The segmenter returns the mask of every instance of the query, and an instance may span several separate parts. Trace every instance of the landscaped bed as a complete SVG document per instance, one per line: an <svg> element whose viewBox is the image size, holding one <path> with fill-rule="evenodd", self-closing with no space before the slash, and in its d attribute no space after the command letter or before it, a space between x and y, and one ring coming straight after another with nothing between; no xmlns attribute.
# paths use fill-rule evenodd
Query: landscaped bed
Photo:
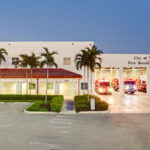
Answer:
<svg viewBox="0 0 150 150"><path fill-rule="evenodd" d="M33 111L32 112L36 111L41 112L61 112L63 105L63 103L64 99L62 95L48 95L48 100L46 106L44 102L45 98L45 96L43 95L0 95L0 102L7 102L5 103L10 102L31 102L33 103L30 107L25 110L29 111Z"/></svg>
<svg viewBox="0 0 150 150"><path fill-rule="evenodd" d="M79 96L75 96L74 100L75 104L75 108L76 112L85 111L91 111L90 106L90 100L88 100L88 95L77 95ZM96 99L95 100L95 111L104 111L108 110L109 104L104 101L103 101L98 97L94 95L89 95L89 99L92 98Z"/></svg>

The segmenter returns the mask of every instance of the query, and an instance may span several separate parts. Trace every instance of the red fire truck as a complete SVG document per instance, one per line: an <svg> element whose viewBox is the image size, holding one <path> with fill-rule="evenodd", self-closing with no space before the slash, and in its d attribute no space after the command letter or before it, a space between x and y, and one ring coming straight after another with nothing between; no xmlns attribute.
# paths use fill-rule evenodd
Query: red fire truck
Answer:
<svg viewBox="0 0 150 150"><path fill-rule="evenodd" d="M125 93L134 94L137 89L136 85L136 81L132 79L126 79L124 82L124 91Z"/></svg>
<svg viewBox="0 0 150 150"><path fill-rule="evenodd" d="M111 94L112 92L111 86L109 81L104 79L100 80L96 80L95 85L96 92L100 94Z"/></svg>
<svg viewBox="0 0 150 150"><path fill-rule="evenodd" d="M119 80L117 79L113 79L112 82L112 87L115 91L119 91Z"/></svg>

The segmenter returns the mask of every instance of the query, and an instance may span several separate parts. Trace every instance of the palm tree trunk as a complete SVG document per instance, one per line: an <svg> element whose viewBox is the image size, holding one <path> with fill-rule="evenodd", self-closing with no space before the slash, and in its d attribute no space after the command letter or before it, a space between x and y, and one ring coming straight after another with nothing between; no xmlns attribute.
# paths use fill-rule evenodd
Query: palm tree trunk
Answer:
<svg viewBox="0 0 150 150"><path fill-rule="evenodd" d="M26 94L28 94L28 71L26 67Z"/></svg>
<svg viewBox="0 0 150 150"><path fill-rule="evenodd" d="M88 88L88 102L89 100L89 66L87 69L87 76Z"/></svg>
<svg viewBox="0 0 150 150"><path fill-rule="evenodd" d="M84 85L83 94L85 94L85 70L86 72L85 68L86 69L84 65Z"/></svg>
<svg viewBox="0 0 150 150"><path fill-rule="evenodd" d="M93 92L92 89L92 70L91 72L91 96Z"/></svg>
<svg viewBox="0 0 150 150"><path fill-rule="evenodd" d="M47 96L48 84L49 71L48 64L47 66L47 76L46 89L45 100L45 104L47 104Z"/></svg>

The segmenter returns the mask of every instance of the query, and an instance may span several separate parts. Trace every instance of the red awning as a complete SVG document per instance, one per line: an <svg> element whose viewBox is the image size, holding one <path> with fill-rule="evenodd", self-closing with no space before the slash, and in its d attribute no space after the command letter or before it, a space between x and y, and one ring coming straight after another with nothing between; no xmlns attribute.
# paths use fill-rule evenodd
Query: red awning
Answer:
<svg viewBox="0 0 150 150"><path fill-rule="evenodd" d="M63 69L61 68L57 68L59 69L49 69L49 78L81 78L83 77L79 74ZM0 78L26 78L26 69L16 69L9 68L5 69L0 69ZM45 69L41 69L37 68L39 69L35 68L37 69L33 69L32 74L32 78L44 78L48 77L46 76L47 74L47 69L43 68ZM28 78L30 78L30 69L27 69Z"/></svg>

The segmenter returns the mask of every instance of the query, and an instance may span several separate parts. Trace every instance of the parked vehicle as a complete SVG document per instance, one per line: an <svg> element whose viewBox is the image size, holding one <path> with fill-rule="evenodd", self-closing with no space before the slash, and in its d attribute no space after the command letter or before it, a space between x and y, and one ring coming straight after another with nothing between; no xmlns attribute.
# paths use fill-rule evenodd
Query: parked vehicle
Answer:
<svg viewBox="0 0 150 150"><path fill-rule="evenodd" d="M96 92L100 94L112 94L112 91L110 83L108 80L97 80L95 83Z"/></svg>
<svg viewBox="0 0 150 150"><path fill-rule="evenodd" d="M112 81L112 85L111 83L113 89L115 90L113 91L119 91L119 80L117 79L113 79Z"/></svg>
<svg viewBox="0 0 150 150"><path fill-rule="evenodd" d="M130 79L131 80L125 80L124 83L124 91L125 93L134 94L137 89L136 86L136 82L134 80Z"/></svg>
<svg viewBox="0 0 150 150"><path fill-rule="evenodd" d="M141 82L140 86L139 91L142 92L146 93L147 91L147 85L145 80L141 80Z"/></svg>

